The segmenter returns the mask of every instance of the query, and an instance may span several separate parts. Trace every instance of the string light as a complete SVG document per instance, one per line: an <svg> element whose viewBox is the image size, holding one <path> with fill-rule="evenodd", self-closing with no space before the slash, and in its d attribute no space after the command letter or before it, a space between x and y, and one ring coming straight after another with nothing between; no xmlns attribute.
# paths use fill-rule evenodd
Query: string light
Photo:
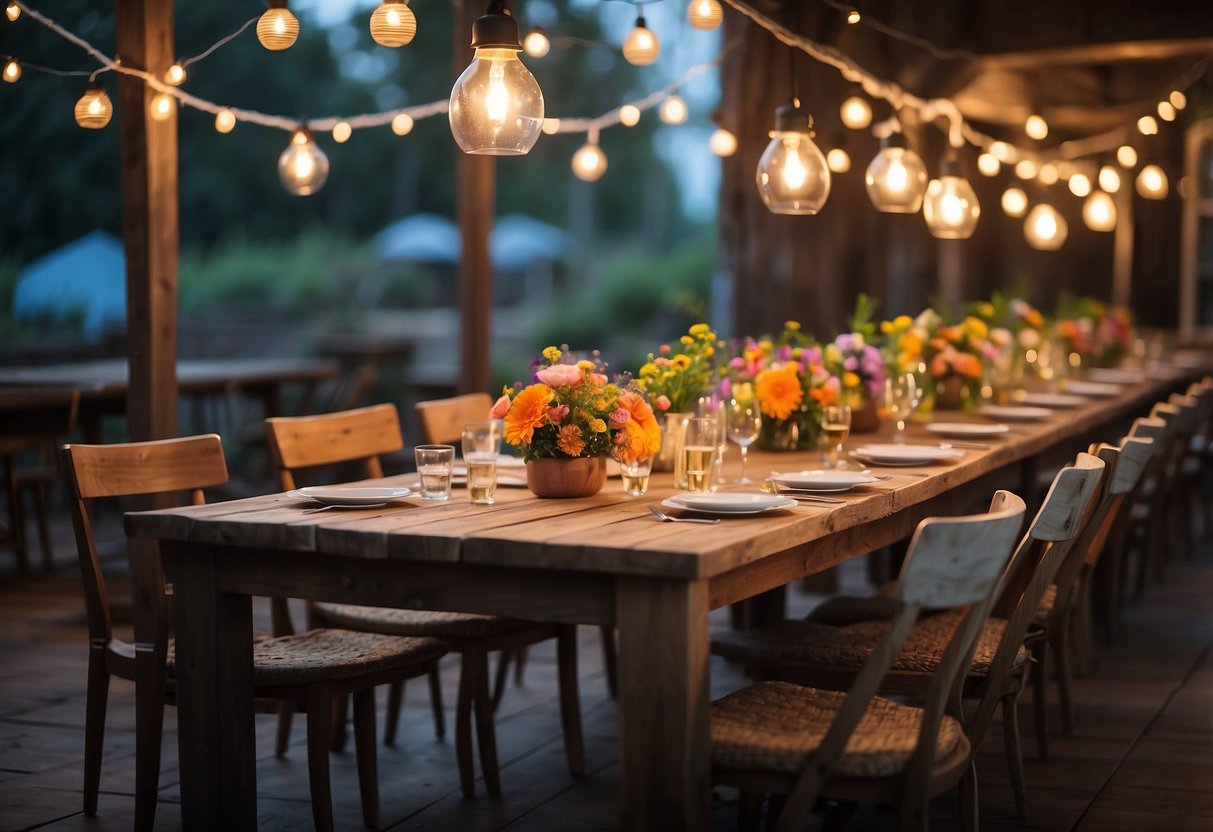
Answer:
<svg viewBox="0 0 1213 832"><path fill-rule="evenodd" d="M5 12L7 19L11 22L18 20L21 15L21 7L13 0L9 0L6 6Z"/></svg>
<svg viewBox="0 0 1213 832"><path fill-rule="evenodd" d="M545 117L540 128L545 135L554 135L558 133L560 129L560 119L556 118L547 118Z"/></svg>
<svg viewBox="0 0 1213 832"><path fill-rule="evenodd" d="M20 78L22 74L22 69L20 63L14 59L9 59L5 64L3 70L0 74L5 82L12 83L16 83Z"/></svg>
<svg viewBox="0 0 1213 832"><path fill-rule="evenodd" d="M1021 189L1017 187L1010 187L1005 190L1001 197L1001 206L1005 214L1014 218L1022 217L1026 212L1028 204L1028 200L1025 192Z"/></svg>
<svg viewBox="0 0 1213 832"><path fill-rule="evenodd" d="M998 175L1001 169L1001 163L997 157L987 151L979 155L977 161L977 166L980 173L987 177L993 177Z"/></svg>
<svg viewBox="0 0 1213 832"><path fill-rule="evenodd" d="M837 146L830 149L826 155L827 166L831 172L839 174L846 173L851 169L852 163L850 156L844 147Z"/></svg>
<svg viewBox="0 0 1213 832"><path fill-rule="evenodd" d="M1140 196L1147 199L1158 200L1164 199L1168 193L1168 179L1162 168L1154 163L1143 166L1136 179L1136 188Z"/></svg>
<svg viewBox="0 0 1213 832"><path fill-rule="evenodd" d="M1049 130L1049 125L1043 116L1037 113L1030 114L1025 123L1025 132L1028 137L1035 140L1042 140L1047 137Z"/></svg>
<svg viewBox="0 0 1213 832"><path fill-rule="evenodd" d="M408 135L412 130L414 126L414 119L406 113L401 113L392 118L391 124L391 129L395 135L400 136Z"/></svg>
<svg viewBox="0 0 1213 832"><path fill-rule="evenodd" d="M1018 161L1015 166L1014 170L1017 177L1023 180L1030 180L1036 177L1039 169L1035 160L1026 158Z"/></svg>
<svg viewBox="0 0 1213 832"><path fill-rule="evenodd" d="M1056 184L1059 180L1060 176L1059 166L1051 162L1047 162L1038 166L1037 177L1042 184L1049 186Z"/></svg>
<svg viewBox="0 0 1213 832"><path fill-rule="evenodd" d="M272 51L279 51L287 49L295 43L300 33L300 23L287 7L287 0L269 0L269 7L258 20L256 31L258 39L263 47Z"/></svg>
<svg viewBox="0 0 1213 832"><path fill-rule="evenodd" d="M327 157L315 142L310 131L301 127L295 131L287 148L279 157L278 168L280 180L289 193L300 196L315 194L325 183L329 170L329 163Z"/></svg>
<svg viewBox="0 0 1213 832"><path fill-rule="evenodd" d="M709 140L709 146L712 152L717 156L723 158L729 157L735 154L738 148L738 141L736 137L732 132L725 128L721 127L714 131Z"/></svg>
<svg viewBox="0 0 1213 832"><path fill-rule="evenodd" d="M686 18L689 24L694 28L707 31L719 27L723 19L723 9L718 0L690 0L686 13Z"/></svg>
<svg viewBox="0 0 1213 832"><path fill-rule="evenodd" d="M1138 161L1138 156L1136 150L1130 145L1125 144L1119 147L1116 154L1118 163L1124 168L1129 169L1135 167Z"/></svg>
<svg viewBox="0 0 1213 832"><path fill-rule="evenodd" d="M671 125L676 125L684 123L687 119L689 115L689 110L684 100L676 94L672 94L665 99L662 103L659 110L659 116L664 123Z"/></svg>
<svg viewBox="0 0 1213 832"><path fill-rule="evenodd" d="M1143 135L1156 135L1158 132L1158 124L1155 118L1150 115L1145 115L1138 119L1137 124L1138 131Z"/></svg>
<svg viewBox="0 0 1213 832"><path fill-rule="evenodd" d="M1169 103L1173 106L1175 110L1183 110L1187 104L1187 97L1182 91L1174 90L1169 95Z"/></svg>
<svg viewBox="0 0 1213 832"><path fill-rule="evenodd" d="M1171 122L1175 120L1177 115L1177 111L1169 101L1160 101L1157 106L1157 111L1160 118L1167 122Z"/></svg>
<svg viewBox="0 0 1213 832"><path fill-rule="evenodd" d="M949 152L941 162L940 176L929 183L923 204L923 212L930 233L938 239L967 239L974 233L980 214L980 205L971 185L964 177L960 162L954 152Z"/></svg>
<svg viewBox="0 0 1213 832"><path fill-rule="evenodd" d="M1038 250L1052 251L1060 248L1064 243L1068 235L1068 224L1064 218L1049 202L1041 202L1034 207L1028 215L1024 225L1025 238L1031 247Z"/></svg>
<svg viewBox="0 0 1213 832"><path fill-rule="evenodd" d="M1098 232L1109 232L1115 229L1117 221L1117 213L1115 202L1109 194L1101 190L1095 190L1088 196L1084 202L1082 214L1084 223L1090 230Z"/></svg>
<svg viewBox="0 0 1213 832"><path fill-rule="evenodd" d="M638 66L647 66L656 61L660 54L660 43L657 37L647 26L641 7L634 26L622 45L622 54L630 64Z"/></svg>
<svg viewBox="0 0 1213 832"><path fill-rule="evenodd" d="M572 159L572 169L577 178L587 182L594 182L601 178L607 169L607 160L606 156L597 143L597 134L595 133L574 155Z"/></svg>
<svg viewBox="0 0 1213 832"><path fill-rule="evenodd" d="M224 134L230 133L234 128L236 124L236 118L233 112L229 109L223 109L215 116L215 128L219 133Z"/></svg>
<svg viewBox="0 0 1213 832"><path fill-rule="evenodd" d="M760 197L771 213L790 215L812 215L818 213L828 198L831 184L830 172L824 156L813 140L812 117L794 100L776 109L775 128L769 134L771 140L760 159L756 171L755 178Z"/></svg>
<svg viewBox="0 0 1213 832"><path fill-rule="evenodd" d="M919 156L907 147L904 136L897 131L882 140L880 150L867 167L865 174L865 184L870 199L877 211L889 213L915 213L921 208L927 185L927 173L925 165Z"/></svg>
<svg viewBox="0 0 1213 832"><path fill-rule="evenodd" d="M1098 178L1099 187L1108 194L1113 194L1117 192L1121 185L1121 178L1119 173L1116 168L1110 165L1102 165L1099 171Z"/></svg>
<svg viewBox="0 0 1213 832"><path fill-rule="evenodd" d="M858 9L851 8L847 13L846 22L851 25L857 24L862 20L862 16Z"/></svg>
<svg viewBox="0 0 1213 832"><path fill-rule="evenodd" d="M632 127L639 123L641 115L640 109L634 105L630 104L625 104L619 108L619 119L621 124L627 127Z"/></svg>
<svg viewBox="0 0 1213 832"><path fill-rule="evenodd" d="M871 106L867 100L860 96L850 96L841 103L840 110L840 118L844 126L857 130L864 129L871 123L873 115Z"/></svg>
<svg viewBox="0 0 1213 832"><path fill-rule="evenodd" d="M1015 154L1011 146L1005 142L1001 141L994 141L989 145L988 150L989 154L1002 163L1009 163L1014 161Z"/></svg>
<svg viewBox="0 0 1213 832"><path fill-rule="evenodd" d="M534 27L526 36L523 41L523 47L528 56L538 59L544 57L550 52L551 46L551 42L545 31L540 27Z"/></svg>
<svg viewBox="0 0 1213 832"><path fill-rule="evenodd" d="M1086 197L1091 193L1092 189L1090 178L1082 173L1075 173L1069 178L1068 183L1069 190L1077 197Z"/></svg>
<svg viewBox="0 0 1213 832"><path fill-rule="evenodd" d="M74 117L79 126L88 129L100 129L105 127L111 120L113 113L113 105L105 91L100 86L93 86L77 101L74 110Z"/></svg>
<svg viewBox="0 0 1213 832"><path fill-rule="evenodd" d="M352 137L352 126L346 121L340 121L332 128L332 138L337 143L345 143Z"/></svg>
<svg viewBox="0 0 1213 832"><path fill-rule="evenodd" d="M186 71L183 63L179 61L173 64L166 70L164 78L165 82L173 86L180 86L186 79Z"/></svg>
<svg viewBox="0 0 1213 832"><path fill-rule="evenodd" d="M149 112L150 116L154 121L163 122L168 120L175 114L177 105L175 97L167 93L162 92L153 96L149 104Z"/></svg>
<svg viewBox="0 0 1213 832"><path fill-rule="evenodd" d="M386 47L396 48L405 46L413 40L417 31L417 21L414 13L404 0L385 0L372 12L369 23L370 34L375 42Z"/></svg>
<svg viewBox="0 0 1213 832"><path fill-rule="evenodd" d="M505 14L501 0L493 0L486 14L475 21L472 31L473 60L455 83L450 96L448 114L452 133L457 143L465 153L477 155L523 155L530 151L538 139L544 115L544 101L538 82L517 57L522 48L519 42L518 25L512 16Z"/></svg>

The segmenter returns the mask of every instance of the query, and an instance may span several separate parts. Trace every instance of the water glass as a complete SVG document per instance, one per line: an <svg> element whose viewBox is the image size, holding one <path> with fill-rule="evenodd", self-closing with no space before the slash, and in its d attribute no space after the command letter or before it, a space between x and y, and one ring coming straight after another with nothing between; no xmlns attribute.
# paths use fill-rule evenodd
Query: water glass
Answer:
<svg viewBox="0 0 1213 832"><path fill-rule="evenodd" d="M728 438L727 430L728 418L728 402L714 392L699 396L694 412L697 417L714 418L717 424L717 433L716 438L717 456L714 467L715 473L714 485L722 483L723 461L724 454L727 448Z"/></svg>
<svg viewBox="0 0 1213 832"><path fill-rule="evenodd" d="M902 373L886 379L885 390L885 406L889 416L895 421L894 443L905 443L906 421L919 403L921 393L916 379L913 373Z"/></svg>
<svg viewBox="0 0 1213 832"><path fill-rule="evenodd" d="M741 457L741 476L737 483L746 484L752 482L746 475L746 468L748 447L757 440L762 422L760 407L756 399L739 400L733 397L728 404L727 431L729 439L739 446Z"/></svg>
<svg viewBox="0 0 1213 832"><path fill-rule="evenodd" d="M653 463L652 456L640 460L632 459L618 459L621 470L624 491L628 496L637 497L646 495Z"/></svg>
<svg viewBox="0 0 1213 832"><path fill-rule="evenodd" d="M462 451L467 470L469 496L473 504L489 505L494 504L496 464L500 452L503 420L485 420L465 424L462 434Z"/></svg>
<svg viewBox="0 0 1213 832"><path fill-rule="evenodd" d="M846 463L840 462L839 455L842 450L842 444L850 434L852 414L851 409L848 405L827 405L822 408L822 422L821 426L823 447L822 464L824 468L846 468Z"/></svg>
<svg viewBox="0 0 1213 832"><path fill-rule="evenodd" d="M684 456L688 491L696 493L708 493L715 489L715 472L718 453L718 441L720 426L716 418L699 417L688 420L683 451Z"/></svg>
<svg viewBox="0 0 1213 832"><path fill-rule="evenodd" d="M452 470L455 450L453 445L439 444L426 444L415 447L415 458L420 486L420 497L424 500L446 500L450 498Z"/></svg>

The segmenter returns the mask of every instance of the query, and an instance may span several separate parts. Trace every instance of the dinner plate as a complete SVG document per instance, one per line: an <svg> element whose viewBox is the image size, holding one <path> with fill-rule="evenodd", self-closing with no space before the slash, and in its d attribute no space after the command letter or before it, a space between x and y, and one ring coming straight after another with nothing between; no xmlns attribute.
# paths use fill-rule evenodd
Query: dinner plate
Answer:
<svg viewBox="0 0 1213 832"><path fill-rule="evenodd" d="M964 452L953 448L906 444L881 444L877 443L862 446L853 450L852 456L882 465L907 466L926 464L943 460L960 458L964 456Z"/></svg>
<svg viewBox="0 0 1213 832"><path fill-rule="evenodd" d="M1075 380L1068 380L1065 385L1065 392L1076 395L1096 398L1103 397L1114 397L1123 392L1123 386L1118 384Z"/></svg>
<svg viewBox="0 0 1213 832"><path fill-rule="evenodd" d="M1007 425L999 423L933 422L925 426L929 432L948 437L993 437L1007 432L1011 429Z"/></svg>
<svg viewBox="0 0 1213 832"><path fill-rule="evenodd" d="M860 472L825 470L808 470L789 473L771 472L771 479L780 486L796 490L820 492L839 492L848 491L856 486L879 481L867 471Z"/></svg>
<svg viewBox="0 0 1213 832"><path fill-rule="evenodd" d="M333 506L370 507L383 505L390 501L409 496L412 492L410 488L404 487L321 486L316 487L308 487L288 492L286 496L298 499L307 499Z"/></svg>
<svg viewBox="0 0 1213 832"><path fill-rule="evenodd" d="M1144 372L1140 370L1117 368L1093 368L1085 372L1086 378L1092 381L1119 384L1136 384L1147 380Z"/></svg>
<svg viewBox="0 0 1213 832"><path fill-rule="evenodd" d="M1066 408L1082 406L1088 403L1087 399L1081 396L1058 393L1029 393L1024 395L1020 401L1029 406L1038 406L1048 408Z"/></svg>
<svg viewBox="0 0 1213 832"><path fill-rule="evenodd" d="M662 502L663 507L713 514L756 514L768 511L795 507L799 504L794 499L762 493L687 493L679 494Z"/></svg>
<svg viewBox="0 0 1213 832"><path fill-rule="evenodd" d="M1037 421L1050 418L1055 414L1052 410L1041 407L990 405L984 405L978 412L982 415L1001 420L1017 422Z"/></svg>

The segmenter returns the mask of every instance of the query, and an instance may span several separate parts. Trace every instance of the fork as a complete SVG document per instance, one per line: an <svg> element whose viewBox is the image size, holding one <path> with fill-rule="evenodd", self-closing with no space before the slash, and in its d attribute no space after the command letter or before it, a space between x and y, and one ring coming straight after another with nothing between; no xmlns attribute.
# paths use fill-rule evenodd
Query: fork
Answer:
<svg viewBox="0 0 1213 832"><path fill-rule="evenodd" d="M647 507L650 512L657 520L667 522L678 522L708 524L715 524L720 522L718 518L688 518L676 517L669 515L662 511L654 505L650 505Z"/></svg>

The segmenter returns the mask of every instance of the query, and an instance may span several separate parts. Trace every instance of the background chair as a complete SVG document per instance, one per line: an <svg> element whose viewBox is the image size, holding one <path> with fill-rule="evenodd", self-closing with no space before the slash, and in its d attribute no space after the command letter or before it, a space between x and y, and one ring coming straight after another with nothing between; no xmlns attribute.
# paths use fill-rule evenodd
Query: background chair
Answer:
<svg viewBox="0 0 1213 832"><path fill-rule="evenodd" d="M142 591L137 600L135 644L114 637L105 582L98 560L89 507L98 498L188 492L193 503L204 503L202 489L226 482L227 470L219 437L213 434L172 440L110 445L67 445L63 454L84 589L90 638L86 706L84 812L91 817L96 814L110 676L128 679L136 684L136 829L152 829L156 807L164 704L174 702L174 648L168 633L168 597L158 553L144 541L133 541L132 570ZM364 824L377 826L378 810L374 685L427 673L446 650L436 640L400 638L332 629L319 629L293 636L261 640L253 645L255 696L294 703L308 714L308 765L315 826L322 830L333 829L327 746L335 696L355 696L356 742Z"/></svg>

